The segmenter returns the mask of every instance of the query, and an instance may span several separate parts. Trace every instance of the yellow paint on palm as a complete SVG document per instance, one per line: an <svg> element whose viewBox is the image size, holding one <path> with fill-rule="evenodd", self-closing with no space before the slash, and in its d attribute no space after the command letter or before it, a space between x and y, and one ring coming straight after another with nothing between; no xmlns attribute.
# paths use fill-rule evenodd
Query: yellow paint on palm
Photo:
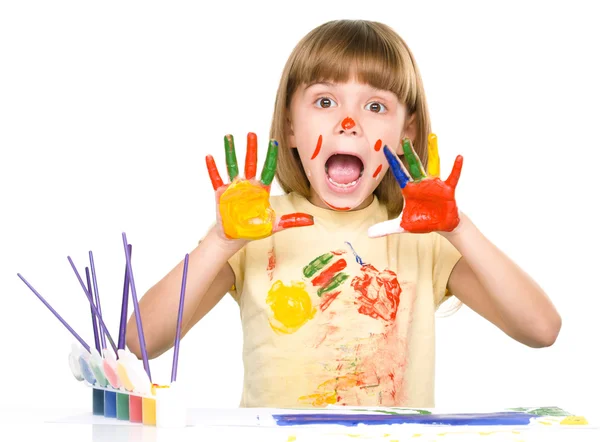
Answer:
<svg viewBox="0 0 600 442"><path fill-rule="evenodd" d="M275 214L273 210L270 206L269 193L265 188L256 183L248 181L236 181L231 184L221 196L219 202L219 209L225 234L231 238L258 239L269 236L272 232L275 219Z"/></svg>
<svg viewBox="0 0 600 442"><path fill-rule="evenodd" d="M428 168L427 173L430 178L439 177L440 173L440 160L439 156L438 147L437 136L431 132L428 137L428 160L427 164Z"/></svg>
<svg viewBox="0 0 600 442"><path fill-rule="evenodd" d="M274 331L289 334L296 331L315 315L316 309L312 304L311 299L302 282L294 283L290 286L285 285L280 281L276 281L269 291L266 301L272 311L272 316L270 319L270 324Z"/></svg>
<svg viewBox="0 0 600 442"><path fill-rule="evenodd" d="M128 391L133 391L134 389L133 383L131 381L123 364L119 362L117 362L117 374L124 388Z"/></svg>

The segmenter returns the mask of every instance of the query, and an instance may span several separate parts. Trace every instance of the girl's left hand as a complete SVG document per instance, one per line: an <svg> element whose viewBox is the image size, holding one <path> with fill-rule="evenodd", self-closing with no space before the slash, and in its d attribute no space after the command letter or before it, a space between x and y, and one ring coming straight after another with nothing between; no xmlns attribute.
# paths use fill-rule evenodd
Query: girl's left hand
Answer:
<svg viewBox="0 0 600 442"><path fill-rule="evenodd" d="M399 218L372 225L368 232L369 237L379 237L391 234L404 232L415 233L428 233L434 231L442 231L449 232L455 229L460 220L455 198L455 191L461 172L463 160L462 156L457 156L452 170L446 181L442 181L439 177L439 157L437 145L437 137L430 133L428 141L428 150L429 158L427 175L424 170L421 162L408 139L403 141L403 149L410 171L410 176L398 157L385 145L384 150L385 156L396 179L400 185L404 200L404 208Z"/></svg>

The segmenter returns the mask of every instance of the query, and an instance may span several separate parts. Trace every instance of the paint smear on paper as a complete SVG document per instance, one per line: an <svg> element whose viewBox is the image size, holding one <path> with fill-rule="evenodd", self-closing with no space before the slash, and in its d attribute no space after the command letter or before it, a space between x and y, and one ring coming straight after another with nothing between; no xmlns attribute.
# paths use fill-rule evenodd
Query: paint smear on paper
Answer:
<svg viewBox="0 0 600 442"><path fill-rule="evenodd" d="M424 415L414 414L402 415L360 414L316 414L274 414L273 416L278 426L309 425L321 424L328 425L336 424L346 426L371 425L410 424L463 426L461 425L478 426L489 425L504 426L529 425L531 421L536 415L518 412L497 412L491 413L439 414Z"/></svg>
<svg viewBox="0 0 600 442"><path fill-rule="evenodd" d="M278 280L272 286L267 296L266 302L270 306L272 313L270 320L270 324L273 329L278 332L288 334L293 333L303 326L306 322L314 317L316 309L313 305L310 297L306 290L304 282L296 282L289 286L284 284Z"/></svg>

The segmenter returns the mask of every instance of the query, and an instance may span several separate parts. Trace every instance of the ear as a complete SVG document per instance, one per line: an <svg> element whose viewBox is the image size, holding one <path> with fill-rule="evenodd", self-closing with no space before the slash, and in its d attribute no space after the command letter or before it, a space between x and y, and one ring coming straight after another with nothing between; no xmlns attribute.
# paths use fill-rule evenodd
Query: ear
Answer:
<svg viewBox="0 0 600 442"><path fill-rule="evenodd" d="M285 135L287 139L287 145L291 147L292 148L296 148L296 145L297 146L292 124L288 113L288 116L286 116L286 128Z"/></svg>
<svg viewBox="0 0 600 442"><path fill-rule="evenodd" d="M409 140L414 141L417 133L416 128L416 114L414 113L407 118L400 138L399 143L396 149L396 154L400 157L404 156L403 144L403 140L406 138L411 139Z"/></svg>
<svg viewBox="0 0 600 442"><path fill-rule="evenodd" d="M416 113L411 114L406 121L404 129L402 138L408 138L412 141L414 141L416 137L417 132L416 117Z"/></svg>

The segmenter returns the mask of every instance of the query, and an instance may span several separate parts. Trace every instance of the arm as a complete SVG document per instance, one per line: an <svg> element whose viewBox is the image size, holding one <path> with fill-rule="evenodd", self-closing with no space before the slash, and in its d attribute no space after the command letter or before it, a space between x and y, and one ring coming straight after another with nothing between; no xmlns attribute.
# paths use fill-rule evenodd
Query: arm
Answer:
<svg viewBox="0 0 600 442"><path fill-rule="evenodd" d="M497 326L509 336L526 345L537 348L550 346L554 343L561 327L561 319L555 308L543 290L522 270L485 237L465 215L461 213L461 222L452 232L439 232L453 244L462 256L456 265L449 279L448 288L460 301Z"/></svg>
<svg viewBox="0 0 600 442"><path fill-rule="evenodd" d="M188 274L182 323L182 336L186 334L196 322L212 309L234 284L234 274L227 261L241 248L240 242L230 243L220 238L214 227L202 242L189 255ZM138 302L143 325L148 358L156 358L169 349L174 344L183 270L183 260L147 292ZM126 343L128 348L141 360L141 353L135 317L132 313L127 325Z"/></svg>

